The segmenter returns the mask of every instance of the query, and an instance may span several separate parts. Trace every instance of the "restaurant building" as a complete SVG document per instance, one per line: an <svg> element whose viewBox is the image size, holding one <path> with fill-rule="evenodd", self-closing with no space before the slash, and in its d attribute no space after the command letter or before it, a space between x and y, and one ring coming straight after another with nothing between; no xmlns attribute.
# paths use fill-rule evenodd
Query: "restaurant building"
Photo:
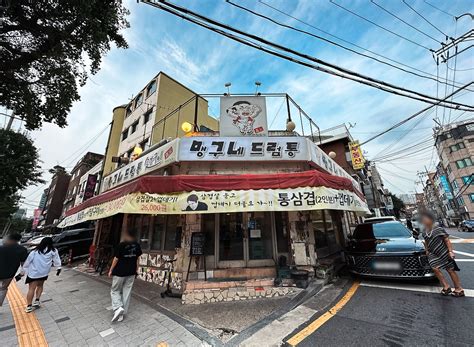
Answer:
<svg viewBox="0 0 474 347"><path fill-rule="evenodd" d="M203 131L193 126L185 136L161 141L147 149L133 162L117 168L104 177L100 195L93 197L69 211L60 226L65 227L88 220L98 220L94 242L97 246L118 244L121 231L132 228L138 232L144 253L140 260L139 278L162 286L168 283L168 271L171 271L171 288L183 293L183 303L197 303L239 300L260 297L284 295L292 291L293 287L274 285L285 281L274 281L281 276L280 269L287 266L313 277L319 259L340 253L351 225L360 216L369 212L359 182L343 169L311 139L294 133L294 124L288 111L287 130L275 132L268 131L265 96L221 96L219 131Z"/></svg>

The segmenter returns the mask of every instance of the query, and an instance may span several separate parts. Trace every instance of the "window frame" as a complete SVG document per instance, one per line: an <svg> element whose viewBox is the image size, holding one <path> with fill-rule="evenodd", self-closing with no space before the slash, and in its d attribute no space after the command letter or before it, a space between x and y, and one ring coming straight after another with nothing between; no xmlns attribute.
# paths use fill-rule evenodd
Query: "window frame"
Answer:
<svg viewBox="0 0 474 347"><path fill-rule="evenodd" d="M145 97L148 97L152 95L152 94L156 92L157 88L157 82L158 81L154 80L152 81L148 84L148 85L146 89L147 96ZM151 87L154 86L154 88L152 92L150 94Z"/></svg>
<svg viewBox="0 0 474 347"><path fill-rule="evenodd" d="M130 135L135 133L137 130L139 122L139 120L137 120L131 124L130 127Z"/></svg>
<svg viewBox="0 0 474 347"><path fill-rule="evenodd" d="M143 92L142 92L140 93L139 93L135 100L135 109L142 105L143 103Z"/></svg>
<svg viewBox="0 0 474 347"><path fill-rule="evenodd" d="M126 130L122 132L121 141L125 141L128 137L129 133L129 128L126 129Z"/></svg>
<svg viewBox="0 0 474 347"><path fill-rule="evenodd" d="M176 229L181 226L180 220L179 219L180 215L157 215L151 218L151 223L152 227L150 227L149 242L150 247L149 250L151 252L158 252L163 254L166 253L171 253L175 252L175 248L176 240L174 240L173 249L166 249L166 245L167 237L169 232L168 227L169 229L169 218L176 218ZM153 243L154 239L155 229L154 231L155 225L155 218L159 217L163 216L163 229L161 233L160 249L152 248ZM176 236L176 230L171 232L174 232Z"/></svg>
<svg viewBox="0 0 474 347"><path fill-rule="evenodd" d="M152 113L153 113L153 108L151 108L151 109L144 113L143 116L143 123L144 125L148 123L150 121Z"/></svg>

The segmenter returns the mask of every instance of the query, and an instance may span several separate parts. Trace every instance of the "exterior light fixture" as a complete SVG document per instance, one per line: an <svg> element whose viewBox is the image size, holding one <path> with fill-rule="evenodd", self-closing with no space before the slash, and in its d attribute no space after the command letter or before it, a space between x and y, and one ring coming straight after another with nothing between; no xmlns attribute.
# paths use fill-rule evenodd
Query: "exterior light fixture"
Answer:
<svg viewBox="0 0 474 347"><path fill-rule="evenodd" d="M335 159L337 155L334 151L330 151L328 154L331 159Z"/></svg>
<svg viewBox="0 0 474 347"><path fill-rule="evenodd" d="M188 133L192 131L193 129L193 125L190 123L186 121L182 123L181 128L184 131L182 132Z"/></svg>
<svg viewBox="0 0 474 347"><path fill-rule="evenodd" d="M263 84L259 81L255 81L256 88L255 93L258 97L259 96L262 94L258 92L258 88Z"/></svg>
<svg viewBox="0 0 474 347"><path fill-rule="evenodd" d="M286 126L286 130L289 132L293 132L295 130L296 126L294 122L290 120L288 120Z"/></svg>
<svg viewBox="0 0 474 347"><path fill-rule="evenodd" d="M224 85L227 89L227 96L230 96L230 86L232 85L231 82L228 82Z"/></svg>

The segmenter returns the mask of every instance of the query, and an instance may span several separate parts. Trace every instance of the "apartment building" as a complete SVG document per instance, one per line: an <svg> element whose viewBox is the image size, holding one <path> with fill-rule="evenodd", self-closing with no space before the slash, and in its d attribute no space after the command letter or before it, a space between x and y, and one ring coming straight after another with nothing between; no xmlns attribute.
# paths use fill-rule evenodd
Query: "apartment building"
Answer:
<svg viewBox="0 0 474 347"><path fill-rule="evenodd" d="M453 195L451 199L455 207L454 211L457 220L470 219L474 219L474 122L472 119L466 121L458 122L445 125L437 130L435 137L436 141L435 143L440 160L442 169L446 174L447 184L451 190Z"/></svg>
<svg viewBox="0 0 474 347"><path fill-rule="evenodd" d="M101 178L103 164L103 160L102 160L80 177L78 188L74 203L74 207L78 205L90 198L98 194Z"/></svg>
<svg viewBox="0 0 474 347"><path fill-rule="evenodd" d="M66 211L75 206L76 198L79 192L79 186L83 175L92 168L96 166L100 162L101 162L104 156L102 154L87 152L78 162L71 171L71 176L67 191L62 213L64 214Z"/></svg>
<svg viewBox="0 0 474 347"><path fill-rule="evenodd" d="M38 225L41 228L47 230L53 227L53 224L57 222L61 216L63 205L69 184L70 176L63 167L57 166L53 168L55 172L53 175L51 183L46 192L44 205Z"/></svg>
<svg viewBox="0 0 474 347"><path fill-rule="evenodd" d="M135 147L139 146L144 150L165 139L172 139L184 136L185 132L181 128L182 122L187 122L194 126L194 129L202 131L215 131L218 127L218 121L208 115L208 102L193 91L164 73L160 71L131 101L126 104L116 107L113 111L113 118L104 164L104 176L113 171L117 165L111 161L113 156L130 157Z"/></svg>

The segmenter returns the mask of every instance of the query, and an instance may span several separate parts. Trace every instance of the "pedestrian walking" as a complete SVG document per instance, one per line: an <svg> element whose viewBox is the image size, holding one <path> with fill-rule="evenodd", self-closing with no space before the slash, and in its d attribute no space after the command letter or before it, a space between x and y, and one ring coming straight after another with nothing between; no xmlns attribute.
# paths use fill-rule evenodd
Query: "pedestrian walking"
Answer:
<svg viewBox="0 0 474 347"><path fill-rule="evenodd" d="M140 246L136 239L136 234L135 230L131 230L124 233L122 242L116 248L112 264L109 271L108 276L112 278L111 295L113 314L112 322L117 321L122 321L127 313L129 306L131 293L134 281L138 273L138 261L142 251Z"/></svg>
<svg viewBox="0 0 474 347"><path fill-rule="evenodd" d="M28 254L27 249L19 244L21 238L21 234L9 234L1 247L0 245L0 306L2 306L10 284L22 263L27 259Z"/></svg>
<svg viewBox="0 0 474 347"><path fill-rule="evenodd" d="M407 224L407 228L412 231L413 231L413 226L412 222L410 218L408 218L406 222Z"/></svg>
<svg viewBox="0 0 474 347"><path fill-rule="evenodd" d="M25 283L28 284L27 302L27 306L25 310L28 313L41 306L40 298L43 291L43 286L48 277L49 272L53 266L57 268L56 276L59 276L61 269L61 261L58 252L53 245L53 239L50 237L44 237L39 244L28 256L23 266L24 271L27 275ZM34 297L35 299L33 304Z"/></svg>
<svg viewBox="0 0 474 347"><path fill-rule="evenodd" d="M423 213L421 217L421 221L424 227L422 235L424 239L425 247L429 263L435 274L443 287L441 294L445 296L450 295L450 294L455 297L461 297L465 296L464 290L462 288L461 283L456 271L460 271L455 261L455 255L453 251L453 247L449 239L449 234L441 227L434 225L435 217L429 213ZM445 269L447 271L455 287L453 292L449 284L446 280L441 270Z"/></svg>

